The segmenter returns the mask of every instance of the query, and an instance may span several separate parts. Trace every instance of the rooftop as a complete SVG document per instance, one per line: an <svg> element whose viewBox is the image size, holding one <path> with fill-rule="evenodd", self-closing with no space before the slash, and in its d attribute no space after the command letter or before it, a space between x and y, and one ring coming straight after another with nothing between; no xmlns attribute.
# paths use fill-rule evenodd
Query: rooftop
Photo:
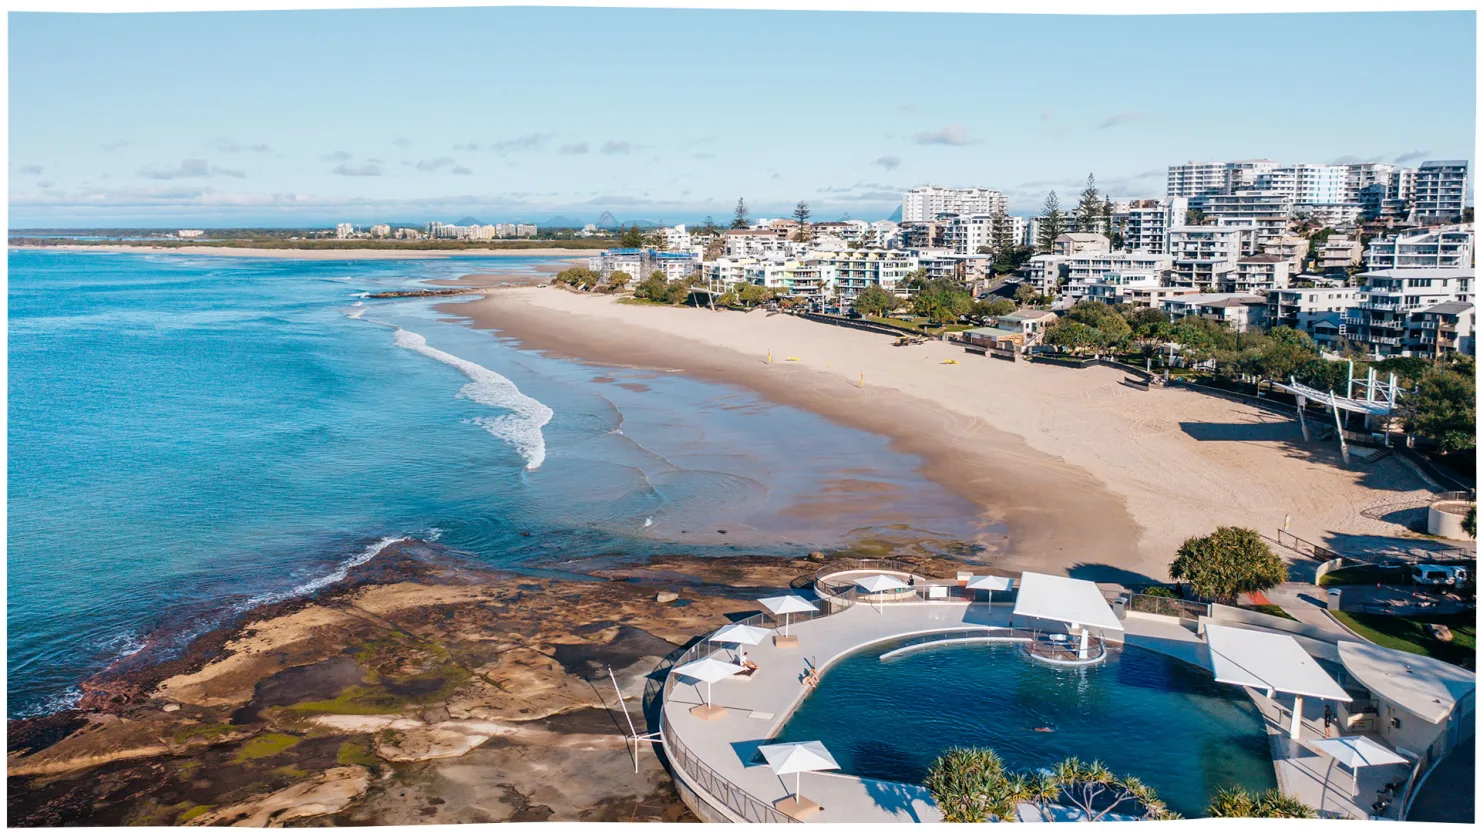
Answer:
<svg viewBox="0 0 1480 833"><path fill-rule="evenodd" d="M1475 673L1429 657L1385 648L1365 642L1342 641L1338 643L1338 653L1342 663L1350 674L1369 690L1432 723L1438 723L1449 715L1459 700L1474 691L1476 683Z"/></svg>

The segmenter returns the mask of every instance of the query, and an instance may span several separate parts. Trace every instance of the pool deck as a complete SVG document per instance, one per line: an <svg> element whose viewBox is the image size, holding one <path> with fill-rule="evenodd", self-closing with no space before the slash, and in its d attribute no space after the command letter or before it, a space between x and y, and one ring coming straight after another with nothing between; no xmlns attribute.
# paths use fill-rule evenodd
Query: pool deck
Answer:
<svg viewBox="0 0 1480 833"><path fill-rule="evenodd" d="M845 655L872 644L919 635L994 627L1008 629L1012 603L920 602L889 602L875 607L863 602L837 614L792 624L790 632L799 639L799 647L777 647L769 641L746 649L748 655L760 668L752 678L731 678L713 684L713 702L730 710L722 720L702 721L688 712L701 702L704 687L680 680L664 705L665 733L678 735L682 743L720 776L761 801L773 804L791 793L796 776L787 776L784 783L767 765L750 763L759 747L775 735L808 692L802 681L810 662L823 669ZM872 822L939 822L942 817L925 787L873 780L835 773L806 773L801 776L801 795L822 805L807 821ZM1190 630L1160 618L1131 615L1125 621L1127 643L1152 648L1208 667L1202 641ZM717 648L716 655L725 656L724 648Z"/></svg>

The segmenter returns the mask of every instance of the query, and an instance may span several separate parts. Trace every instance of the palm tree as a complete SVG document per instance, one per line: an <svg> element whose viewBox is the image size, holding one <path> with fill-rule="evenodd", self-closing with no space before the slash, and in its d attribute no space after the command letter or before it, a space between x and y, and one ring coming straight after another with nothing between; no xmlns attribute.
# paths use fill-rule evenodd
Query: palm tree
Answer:
<svg viewBox="0 0 1480 833"><path fill-rule="evenodd" d="M950 748L933 762L926 776L925 785L941 809L944 822L979 823L991 821L1018 821L1017 805L1030 799L1031 793L1027 781L1021 776L1008 774L999 756L991 749L971 748Z"/></svg>
<svg viewBox="0 0 1480 833"><path fill-rule="evenodd" d="M1276 789L1270 789L1258 794L1252 794L1241 787L1217 789L1207 809L1207 816L1218 818L1315 818L1314 810L1297 799Z"/></svg>
<svg viewBox="0 0 1480 833"><path fill-rule="evenodd" d="M1087 821L1099 821L1124 804L1128 810L1139 806L1141 819L1168 818L1170 813L1153 788L1133 776L1117 777L1101 762L1095 761L1087 765L1072 756L1056 766L1053 773L1061 791L1061 795L1067 802L1080 810Z"/></svg>
<svg viewBox="0 0 1480 833"><path fill-rule="evenodd" d="M1027 800L1036 807L1042 819L1051 820L1049 806L1059 798L1060 790L1058 782L1052 771L1038 770L1026 776Z"/></svg>

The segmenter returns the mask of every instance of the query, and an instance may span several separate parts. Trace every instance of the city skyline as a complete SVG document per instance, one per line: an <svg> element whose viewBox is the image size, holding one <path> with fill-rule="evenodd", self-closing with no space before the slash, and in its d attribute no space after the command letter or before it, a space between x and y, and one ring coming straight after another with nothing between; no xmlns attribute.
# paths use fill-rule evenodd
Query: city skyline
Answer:
<svg viewBox="0 0 1480 833"><path fill-rule="evenodd" d="M756 216L774 216L807 199L817 219L887 217L917 185L982 186L1006 193L1013 214L1034 214L1051 188L1070 206L1091 171L1112 199L1164 195L1167 166L1193 160L1268 158L1286 163L1391 162L1415 167L1427 159L1471 159L1475 136L1473 12L1126 17L755 12L688 10L519 8L124 15L12 14L11 227L300 225L460 219L595 222L604 211L622 220L725 221L741 196ZM1383 61L1365 60L1351 45L1377 37L1386 45ZM1223 71L1207 70L1210 42L1233 44Z"/></svg>

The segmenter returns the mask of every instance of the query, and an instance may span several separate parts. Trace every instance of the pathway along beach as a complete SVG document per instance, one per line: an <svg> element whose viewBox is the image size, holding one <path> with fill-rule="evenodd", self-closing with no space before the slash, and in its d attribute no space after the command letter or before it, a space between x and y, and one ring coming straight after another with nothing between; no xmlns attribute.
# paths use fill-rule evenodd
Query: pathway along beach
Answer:
<svg viewBox="0 0 1480 833"><path fill-rule="evenodd" d="M1184 389L1137 390L1120 383L1125 373L1107 368L1075 369L986 359L941 341L897 349L888 337L811 322L791 315L638 305L552 287L495 289L483 300L437 308L537 350L596 364L672 370L752 390L773 401L813 411L836 422L887 436L896 449L923 458L925 475L981 506L986 521L1006 523L1010 547L997 564L1006 569L1032 568L1108 582L1163 580L1176 548L1189 536L1205 534L1218 525L1242 525L1270 534L1290 515L1290 533L1337 546L1346 535L1401 535L1403 528L1360 515L1371 506L1426 498L1422 479L1395 456L1345 469L1334 444L1304 444L1294 420L1249 405Z"/></svg>

